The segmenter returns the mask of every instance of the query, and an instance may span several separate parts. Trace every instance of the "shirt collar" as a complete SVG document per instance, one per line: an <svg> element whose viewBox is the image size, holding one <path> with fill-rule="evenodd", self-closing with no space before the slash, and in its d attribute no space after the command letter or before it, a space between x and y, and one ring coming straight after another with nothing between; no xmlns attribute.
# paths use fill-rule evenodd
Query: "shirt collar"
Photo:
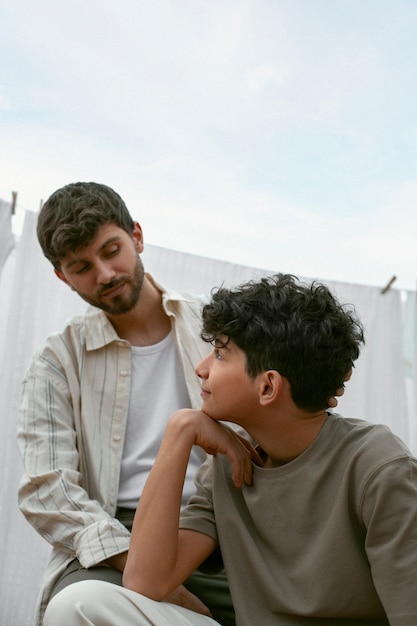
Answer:
<svg viewBox="0 0 417 626"><path fill-rule="evenodd" d="M89 305L85 314L86 349L91 350L99 349L115 341L130 344L118 336L113 326L105 314L101 309ZM180 301L185 302L194 300L192 295L176 291L167 289L156 281L148 272L146 275L150 281L162 294L162 304L167 315L175 316L175 303Z"/></svg>

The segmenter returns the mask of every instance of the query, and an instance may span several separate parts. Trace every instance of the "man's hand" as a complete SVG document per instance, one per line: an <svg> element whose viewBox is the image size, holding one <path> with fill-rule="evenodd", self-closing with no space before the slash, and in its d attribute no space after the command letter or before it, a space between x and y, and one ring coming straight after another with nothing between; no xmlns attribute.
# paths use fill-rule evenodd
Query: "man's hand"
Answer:
<svg viewBox="0 0 417 626"><path fill-rule="evenodd" d="M202 601L196 596L189 591L182 585L181 585L172 592L165 597L163 601L172 603L209 617L213 617L210 611Z"/></svg>

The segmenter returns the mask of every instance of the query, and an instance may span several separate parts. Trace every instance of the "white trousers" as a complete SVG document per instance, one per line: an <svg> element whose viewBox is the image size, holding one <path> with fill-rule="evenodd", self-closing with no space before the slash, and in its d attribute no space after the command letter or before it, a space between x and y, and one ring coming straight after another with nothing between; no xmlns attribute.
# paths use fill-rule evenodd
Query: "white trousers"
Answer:
<svg viewBox="0 0 417 626"><path fill-rule="evenodd" d="M170 603L154 601L142 595L111 583L98 580L87 580L71 584L58 593L49 603L44 617L43 626L214 626L218 626L218 622L210 618Z"/></svg>

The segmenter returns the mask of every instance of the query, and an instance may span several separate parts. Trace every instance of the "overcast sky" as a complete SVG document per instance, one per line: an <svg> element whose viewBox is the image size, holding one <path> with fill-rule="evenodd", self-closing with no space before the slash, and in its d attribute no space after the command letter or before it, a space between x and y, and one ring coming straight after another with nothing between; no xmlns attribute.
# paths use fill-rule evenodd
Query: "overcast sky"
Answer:
<svg viewBox="0 0 417 626"><path fill-rule="evenodd" d="M34 209L58 187L77 180L93 180L113 186L126 201L134 217L141 222L147 243L275 271L286 271L308 277L383 286L396 274L395 288L416 289L417 272L417 0L120 0L112 3L95 0L0 0L0 197L9 201L12 190L18 191L18 220L24 209Z"/></svg>

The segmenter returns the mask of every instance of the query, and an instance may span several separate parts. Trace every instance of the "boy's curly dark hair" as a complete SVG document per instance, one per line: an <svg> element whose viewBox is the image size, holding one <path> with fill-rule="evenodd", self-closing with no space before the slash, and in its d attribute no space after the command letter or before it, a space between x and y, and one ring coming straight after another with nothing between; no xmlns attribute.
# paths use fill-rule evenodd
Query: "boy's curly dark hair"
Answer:
<svg viewBox="0 0 417 626"><path fill-rule="evenodd" d="M114 223L131 235L134 227L134 222L122 198L111 188L102 184L91 182L77 182L64 186L53 193L43 205L38 218L37 229L38 239L44 254L58 270L61 260L68 252L77 248L87 246L94 238L101 225L108 223Z"/></svg>
<svg viewBox="0 0 417 626"><path fill-rule="evenodd" d="M220 288L212 293L212 301L203 308L203 329L201 335L206 342L214 342L221 335L234 342L246 355L247 371L251 377L270 369L276 370L289 381L293 400L299 408L313 413L327 407L328 401L343 384L345 378L360 353L360 346L364 341L363 327L352 306L340 305L325 285L314 282L310 285L300 283L294 275L278 274L258 281L251 281L234 289Z"/></svg>

